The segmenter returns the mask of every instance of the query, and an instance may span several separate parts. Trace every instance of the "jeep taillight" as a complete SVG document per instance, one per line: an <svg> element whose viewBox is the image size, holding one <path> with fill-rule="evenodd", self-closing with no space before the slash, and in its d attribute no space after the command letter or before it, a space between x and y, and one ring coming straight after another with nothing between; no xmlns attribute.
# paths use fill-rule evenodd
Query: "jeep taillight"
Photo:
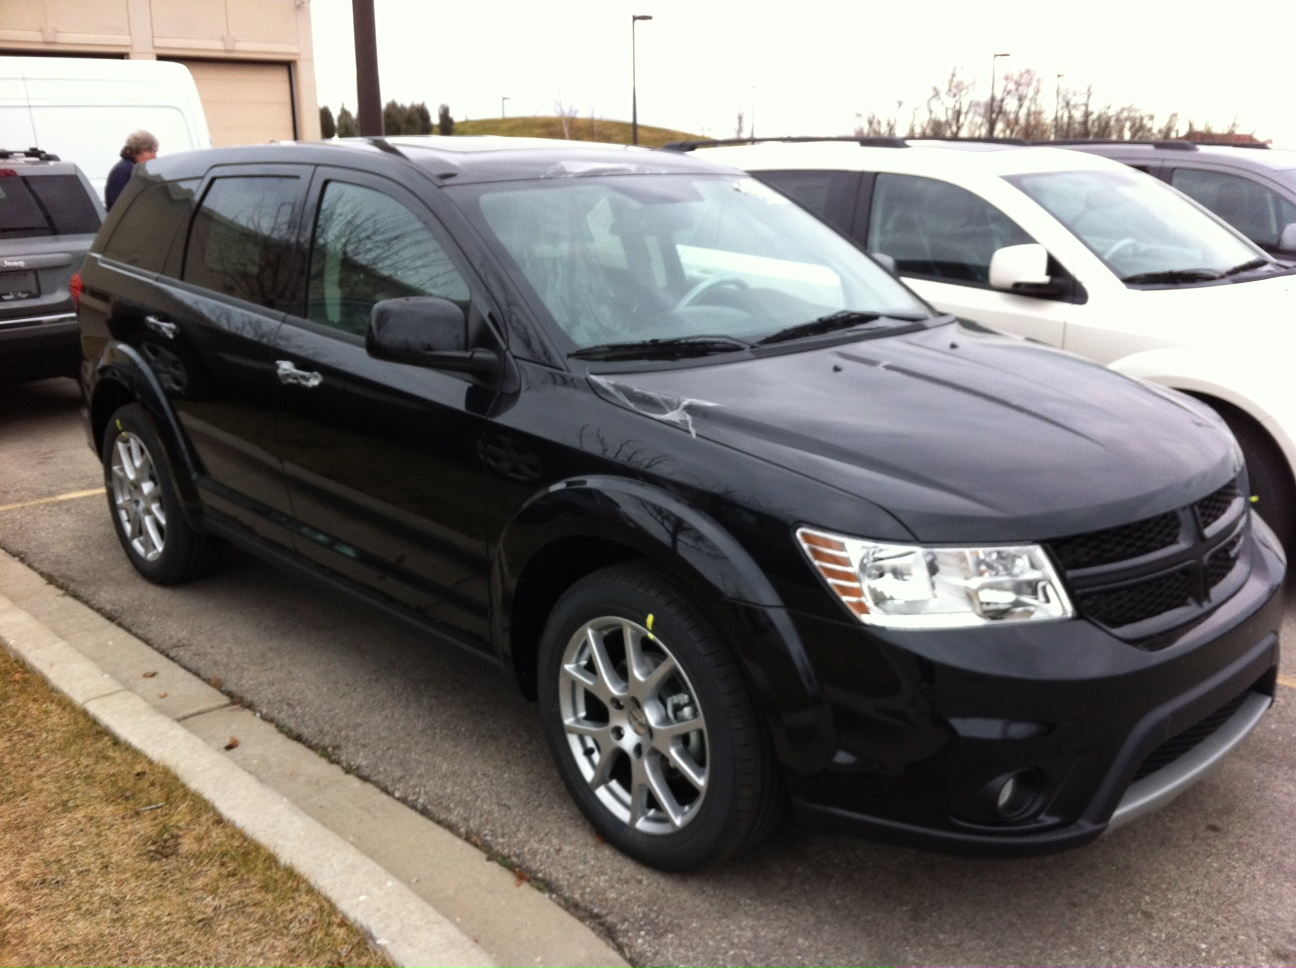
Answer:
<svg viewBox="0 0 1296 968"><path fill-rule="evenodd" d="M69 281L69 289L75 308L79 309L84 288L83 280L80 272L74 272Z"/></svg>

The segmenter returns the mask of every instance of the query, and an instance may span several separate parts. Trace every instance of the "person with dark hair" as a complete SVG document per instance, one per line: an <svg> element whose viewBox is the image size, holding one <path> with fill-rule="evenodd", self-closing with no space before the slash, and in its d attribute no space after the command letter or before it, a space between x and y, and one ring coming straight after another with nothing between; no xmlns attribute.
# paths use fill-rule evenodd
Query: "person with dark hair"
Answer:
<svg viewBox="0 0 1296 968"><path fill-rule="evenodd" d="M110 170L105 187L105 207L110 210L131 177L135 164L156 158L159 145L156 137L144 130L137 130L129 135L120 153L122 159Z"/></svg>

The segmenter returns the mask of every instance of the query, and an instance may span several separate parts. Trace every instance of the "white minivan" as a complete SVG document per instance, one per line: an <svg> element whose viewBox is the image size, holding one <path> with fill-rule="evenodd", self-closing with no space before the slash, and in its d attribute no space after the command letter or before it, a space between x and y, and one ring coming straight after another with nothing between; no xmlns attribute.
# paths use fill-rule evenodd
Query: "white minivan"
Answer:
<svg viewBox="0 0 1296 968"><path fill-rule="evenodd" d="M19 150L35 147L78 165L102 198L108 172L118 160L127 135L141 128L158 137L160 155L208 147L212 144L203 108L191 73L182 64L149 60L0 56L0 149Z"/></svg>
<svg viewBox="0 0 1296 968"><path fill-rule="evenodd" d="M712 147L686 142L671 147L750 171L832 224L891 266L918 294L943 311L1077 353L1128 375L1189 393L1210 404L1228 422L1246 457L1257 508L1291 551L1296 547L1296 383L1292 350L1296 343L1296 267L1272 258L1235 229L1163 182L1103 157L1055 148L1010 146L1001 143L867 139L793 139Z"/></svg>

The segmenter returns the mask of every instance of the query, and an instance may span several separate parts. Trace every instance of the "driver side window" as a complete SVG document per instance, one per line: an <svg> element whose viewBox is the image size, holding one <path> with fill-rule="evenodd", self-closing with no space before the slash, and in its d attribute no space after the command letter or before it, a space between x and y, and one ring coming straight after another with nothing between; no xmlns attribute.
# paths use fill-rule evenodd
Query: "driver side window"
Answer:
<svg viewBox="0 0 1296 968"><path fill-rule="evenodd" d="M998 248L1036 241L1000 210L976 195L960 187L930 178L885 173L877 175L869 220L867 244L870 251L893 257L899 274L920 276L944 281L988 285L990 258Z"/></svg>
<svg viewBox="0 0 1296 968"><path fill-rule="evenodd" d="M446 253L423 222L396 199L374 189L338 181L327 183L317 216L311 258L307 318L353 334L364 334L373 304L384 299L420 295L444 297L468 308L469 287Z"/></svg>

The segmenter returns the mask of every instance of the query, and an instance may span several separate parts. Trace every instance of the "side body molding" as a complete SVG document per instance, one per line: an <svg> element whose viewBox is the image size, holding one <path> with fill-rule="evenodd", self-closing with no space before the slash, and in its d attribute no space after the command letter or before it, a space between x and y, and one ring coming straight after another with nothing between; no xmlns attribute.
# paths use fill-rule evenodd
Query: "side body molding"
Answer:
<svg viewBox="0 0 1296 968"><path fill-rule="evenodd" d="M504 668L513 668L525 693L533 690L537 644L544 622L526 621L527 603L546 582L559 580L564 588L575 578L632 556L656 561L711 606L707 612L718 621L753 689L758 703L765 708L775 747L786 766L809 771L823 767L831 753L833 731L828 707L797 630L777 592L747 551L714 519L663 490L632 479L609 476L586 476L559 482L535 496L516 513L503 532L495 554L492 581L494 636Z"/></svg>

